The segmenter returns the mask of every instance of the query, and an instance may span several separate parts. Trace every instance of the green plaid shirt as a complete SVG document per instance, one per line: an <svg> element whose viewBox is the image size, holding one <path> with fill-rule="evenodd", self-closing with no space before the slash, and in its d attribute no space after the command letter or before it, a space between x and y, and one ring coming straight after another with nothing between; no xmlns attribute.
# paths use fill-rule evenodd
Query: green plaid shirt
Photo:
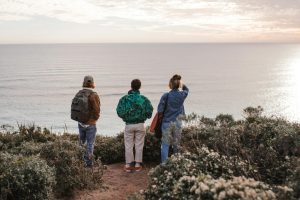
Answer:
<svg viewBox="0 0 300 200"><path fill-rule="evenodd" d="M116 110L119 117L123 119L123 121L127 124L132 124L143 123L152 116L153 108L149 99L142 95L141 95L139 91L134 91L132 90L128 92L128 95L123 96L119 101L118 105Z"/></svg>

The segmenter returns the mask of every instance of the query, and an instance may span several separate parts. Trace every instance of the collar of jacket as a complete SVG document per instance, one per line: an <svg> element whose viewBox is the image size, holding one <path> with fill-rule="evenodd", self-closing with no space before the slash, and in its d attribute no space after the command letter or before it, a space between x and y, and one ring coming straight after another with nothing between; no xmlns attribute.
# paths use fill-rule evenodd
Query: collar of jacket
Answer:
<svg viewBox="0 0 300 200"><path fill-rule="evenodd" d="M84 89L90 90L94 92L94 89L92 88L85 87L81 88Z"/></svg>
<svg viewBox="0 0 300 200"><path fill-rule="evenodd" d="M130 90L129 89L128 94L140 94L140 91L138 90Z"/></svg>

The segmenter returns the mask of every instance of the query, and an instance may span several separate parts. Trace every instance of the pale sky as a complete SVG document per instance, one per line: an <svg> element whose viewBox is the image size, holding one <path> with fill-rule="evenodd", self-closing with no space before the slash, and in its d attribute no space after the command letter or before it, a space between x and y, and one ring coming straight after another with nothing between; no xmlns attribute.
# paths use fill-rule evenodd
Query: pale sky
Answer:
<svg viewBox="0 0 300 200"><path fill-rule="evenodd" d="M98 43L121 42L300 42L300 0L224 0L220 1L214 0L100 0L0 0L0 43Z"/></svg>

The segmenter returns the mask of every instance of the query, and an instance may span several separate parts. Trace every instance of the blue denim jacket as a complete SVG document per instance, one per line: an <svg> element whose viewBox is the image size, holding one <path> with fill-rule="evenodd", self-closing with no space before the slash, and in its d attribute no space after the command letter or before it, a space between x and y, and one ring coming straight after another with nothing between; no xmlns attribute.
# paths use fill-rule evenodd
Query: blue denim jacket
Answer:
<svg viewBox="0 0 300 200"><path fill-rule="evenodd" d="M168 100L166 109L164 115L163 119L163 123L174 122L176 121L179 115L184 115L185 113L184 109L184 105L183 105L186 98L188 96L189 90L187 87L188 86L183 85L182 91L180 91L176 89L171 90L170 92L166 93L161 97L158 107L158 112L161 113L163 112L167 98L167 94L168 96Z"/></svg>

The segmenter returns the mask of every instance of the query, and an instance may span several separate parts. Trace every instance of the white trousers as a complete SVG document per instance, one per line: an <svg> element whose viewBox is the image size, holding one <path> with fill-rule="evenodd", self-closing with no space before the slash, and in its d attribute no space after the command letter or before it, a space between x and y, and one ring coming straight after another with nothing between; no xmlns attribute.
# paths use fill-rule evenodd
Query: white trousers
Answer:
<svg viewBox="0 0 300 200"><path fill-rule="evenodd" d="M125 151L125 155L126 163L128 164L133 162L133 161L141 163L143 162L143 153L144 141L146 132L145 128L144 123L140 123L138 124L134 124L126 125L125 128L124 135ZM133 153L133 148L135 147L135 157Z"/></svg>

